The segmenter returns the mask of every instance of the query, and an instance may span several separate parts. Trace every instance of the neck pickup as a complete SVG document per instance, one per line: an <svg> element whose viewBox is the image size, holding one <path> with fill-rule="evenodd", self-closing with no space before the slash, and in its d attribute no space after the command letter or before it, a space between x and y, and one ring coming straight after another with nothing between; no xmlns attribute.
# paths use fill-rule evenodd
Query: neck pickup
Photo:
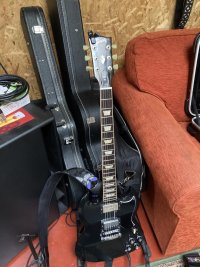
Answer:
<svg viewBox="0 0 200 267"><path fill-rule="evenodd" d="M103 213L106 213L116 211L119 209L119 206L117 202L113 203L105 204L103 206Z"/></svg>

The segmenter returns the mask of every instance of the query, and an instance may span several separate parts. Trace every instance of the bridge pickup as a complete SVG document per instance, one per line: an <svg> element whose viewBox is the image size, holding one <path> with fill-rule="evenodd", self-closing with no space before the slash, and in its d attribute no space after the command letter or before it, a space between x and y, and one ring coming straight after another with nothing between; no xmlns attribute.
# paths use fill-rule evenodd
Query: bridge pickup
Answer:
<svg viewBox="0 0 200 267"><path fill-rule="evenodd" d="M118 218L109 218L111 219L106 219L101 221L102 227L101 233L100 236L102 241L111 240L122 237L121 236L120 225L120 219Z"/></svg>
<svg viewBox="0 0 200 267"><path fill-rule="evenodd" d="M118 203L111 203L103 205L103 213L112 212L112 211L116 211L120 208L119 207Z"/></svg>

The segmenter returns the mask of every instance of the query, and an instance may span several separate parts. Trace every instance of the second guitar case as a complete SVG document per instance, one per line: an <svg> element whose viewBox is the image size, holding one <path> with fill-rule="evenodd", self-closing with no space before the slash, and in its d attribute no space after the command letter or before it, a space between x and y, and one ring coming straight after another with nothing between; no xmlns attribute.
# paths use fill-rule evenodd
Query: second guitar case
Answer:
<svg viewBox="0 0 200 267"><path fill-rule="evenodd" d="M83 154L84 162L89 170L98 175L101 168L101 149L100 142L101 138L100 133L100 113L99 84L93 79L91 79L89 73L86 71L87 63L84 59L86 53L82 50L85 43L83 28L79 1L69 0L47 0L47 3L51 22L61 70L61 72L65 86L64 91L66 97L78 128L80 130L79 141ZM114 108L114 115L119 134L127 144L129 146L137 151L141 160L140 162L142 171L144 171L141 153L133 136L129 130L124 120L119 111L115 106ZM137 156L134 160L137 161ZM133 154L133 161L134 159L134 152Z"/></svg>

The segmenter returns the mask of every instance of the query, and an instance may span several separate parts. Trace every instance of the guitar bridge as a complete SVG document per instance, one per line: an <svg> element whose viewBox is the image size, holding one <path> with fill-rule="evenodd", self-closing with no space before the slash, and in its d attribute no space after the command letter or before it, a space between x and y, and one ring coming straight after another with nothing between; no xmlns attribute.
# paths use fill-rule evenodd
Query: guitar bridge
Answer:
<svg viewBox="0 0 200 267"><path fill-rule="evenodd" d="M119 218L109 218L111 219L106 219L101 221L102 226L101 237L101 241L104 241L116 239L121 237L120 226L120 222Z"/></svg>

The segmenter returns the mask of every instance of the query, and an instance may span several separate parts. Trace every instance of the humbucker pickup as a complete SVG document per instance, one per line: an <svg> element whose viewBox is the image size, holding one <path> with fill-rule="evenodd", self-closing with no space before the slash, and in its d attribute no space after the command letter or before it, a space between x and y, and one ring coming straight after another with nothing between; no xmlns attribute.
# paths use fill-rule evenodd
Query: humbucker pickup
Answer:
<svg viewBox="0 0 200 267"><path fill-rule="evenodd" d="M112 218L104 220L101 221L102 225L101 238L102 241L111 240L122 237L121 236L120 227L120 222L119 218Z"/></svg>
<svg viewBox="0 0 200 267"><path fill-rule="evenodd" d="M103 213L112 212L113 211L117 211L119 208L119 206L117 202L116 203L112 203L106 204L103 205Z"/></svg>

